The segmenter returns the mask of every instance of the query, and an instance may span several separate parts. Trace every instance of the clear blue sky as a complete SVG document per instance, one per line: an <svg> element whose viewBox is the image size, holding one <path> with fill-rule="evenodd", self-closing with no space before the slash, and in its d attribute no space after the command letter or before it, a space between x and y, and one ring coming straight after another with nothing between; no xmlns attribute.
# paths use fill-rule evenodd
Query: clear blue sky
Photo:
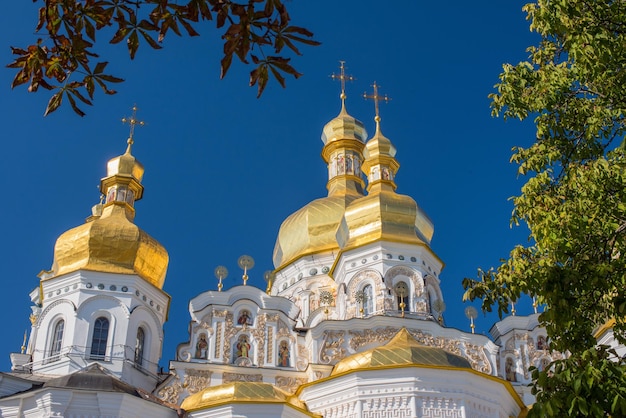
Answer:
<svg viewBox="0 0 626 418"><path fill-rule="evenodd" d="M374 132L374 106L360 97L375 80L393 100L381 106L382 130L398 149L398 193L411 195L435 222L435 235L431 246L447 265L440 277L447 307L446 325L469 330L461 298L463 277L475 277L477 268L495 265L517 243L527 242L524 229L508 227L512 206L508 198L519 193L522 182L509 160L512 146L529 144L535 136L532 124L491 118L488 97L505 62L517 63L527 57L525 49L536 41L521 9L525 1L446 1L293 1L287 3L295 24L309 28L323 45L303 48L304 56L292 60L303 76L298 80L289 79L286 90L271 82L262 98L256 100L256 90L247 86L249 68L235 62L226 79L219 81L220 42L218 33L209 26L201 29L202 38L166 39L164 49L156 52L144 47L132 63L122 47L102 49L111 72L126 79L115 96L98 95L86 118L77 117L68 106L47 117L42 117L49 93L28 94L24 88L9 89L14 70L1 69L0 114L4 158L0 167L0 183L5 191L0 206L2 285L0 309L4 318L0 352L0 370L9 370L9 352L19 351L24 330L30 327L28 293L38 285L38 271L51 268L54 242L62 232L82 223L99 197L98 185L108 159L123 153L129 128L119 121L136 102L146 126L137 129L134 155L145 165L145 198L137 203L136 223L169 249L170 264L164 289L173 297L161 364L173 359L176 346L187 339L189 299L218 285L212 271L220 263L231 271L224 287L242 282L236 258L245 253L254 257L257 265L250 271L251 283L264 287L263 272L272 268L272 253L277 232L282 220L311 200L326 195L326 168L320 156L322 127L340 111L339 84L329 78L343 59L355 81L347 85L347 111L364 122L370 134ZM34 41L37 5L29 1L8 1L0 17L1 63L12 62L9 46L24 46ZM487 333L496 317L479 315L476 332Z"/></svg>

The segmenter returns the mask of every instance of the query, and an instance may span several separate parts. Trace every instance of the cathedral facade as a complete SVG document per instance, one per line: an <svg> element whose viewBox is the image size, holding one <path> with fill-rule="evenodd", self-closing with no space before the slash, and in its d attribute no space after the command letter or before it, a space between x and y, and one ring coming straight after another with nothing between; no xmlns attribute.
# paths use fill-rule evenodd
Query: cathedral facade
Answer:
<svg viewBox="0 0 626 418"><path fill-rule="evenodd" d="M343 91L341 113L324 126L322 157L328 169L327 196L312 201L289 216L280 226L273 255L275 270L268 275L265 290L245 284L199 294L189 302L189 340L180 343L166 373L158 370L170 297L163 290L169 256L163 246L134 224L135 202L142 198L143 167L132 154L132 134L125 153L109 162L99 188L104 198L85 223L62 234L55 243L53 268L40 274L40 286L32 292L31 334L21 353L11 353L12 370L0 374L0 417L323 417L327 418L422 417L478 417L501 418L524 416L534 399L529 391L531 365L542 369L562 355L550 350L544 329L539 326L538 315L508 317L493 326L491 338L445 326L445 304L440 279L443 263L430 247L435 226L413 198L396 192L395 176L399 168L392 141L383 135L378 113L375 134L369 138L362 123L347 112ZM601 330L598 338L612 342L610 325Z"/></svg>

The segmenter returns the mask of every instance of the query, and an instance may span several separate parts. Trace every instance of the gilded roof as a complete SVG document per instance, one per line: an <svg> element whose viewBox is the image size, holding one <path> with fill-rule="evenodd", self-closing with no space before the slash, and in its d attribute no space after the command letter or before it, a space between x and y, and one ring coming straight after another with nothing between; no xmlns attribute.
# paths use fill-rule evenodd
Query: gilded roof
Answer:
<svg viewBox="0 0 626 418"><path fill-rule="evenodd" d="M136 274L159 289L163 287L169 259L167 252L161 244L133 223L135 213L134 202L142 198L143 188L141 181L144 171L143 167L131 153L132 138L129 138L127 150L123 155L111 159L107 165L107 176L101 180L100 188L107 201L104 205L99 205L93 216L84 224L66 231L56 241L54 251L54 260L52 268L52 277L76 271L81 269L108 273L129 274ZM119 189L133 195L133 199L117 197L114 192Z"/></svg>
<svg viewBox="0 0 626 418"><path fill-rule="evenodd" d="M472 369L469 361L462 357L448 352L440 348L421 345L406 329L402 328L388 343L382 346L346 357L336 364L331 372L331 376L337 375L354 371L401 366L411 366L420 365Z"/></svg>
<svg viewBox="0 0 626 418"><path fill-rule="evenodd" d="M286 404L302 412L309 413L305 403L301 401L295 396L288 393L283 390L268 383L260 382L232 382L207 388L186 398L181 404L181 408L188 412L209 408L229 403L257 403L261 404L274 403L281 403Z"/></svg>
<svg viewBox="0 0 626 418"><path fill-rule="evenodd" d="M363 183L360 175L342 173L330 178L327 185L329 192L327 197L314 200L289 216L280 227L273 254L274 268L279 269L303 256L328 251L339 250L336 233L347 206L353 201L363 196ZM325 144L322 153L324 159L328 164L331 154L351 151L361 159L361 154L367 134L362 123L348 114L342 101L342 108L340 114L325 125L322 135L322 140Z"/></svg>
<svg viewBox="0 0 626 418"><path fill-rule="evenodd" d="M167 251L161 244L129 220L126 215L126 208L116 204L112 204L104 209L102 216L65 232L57 239L54 249L53 275L57 276L82 269L101 272L124 274L136 274L160 289L163 287L169 259Z"/></svg>
<svg viewBox="0 0 626 418"><path fill-rule="evenodd" d="M314 200L288 217L281 225L275 246L273 258L274 266L278 268L304 255L339 249L335 235L346 208L350 203L363 195L351 191L347 191L340 194Z"/></svg>

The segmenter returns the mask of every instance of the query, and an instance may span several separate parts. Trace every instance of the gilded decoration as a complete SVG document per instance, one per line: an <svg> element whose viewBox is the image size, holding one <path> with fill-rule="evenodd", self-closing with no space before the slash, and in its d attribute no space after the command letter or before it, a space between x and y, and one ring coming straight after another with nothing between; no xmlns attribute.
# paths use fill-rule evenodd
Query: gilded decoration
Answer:
<svg viewBox="0 0 626 418"><path fill-rule="evenodd" d="M486 374L492 374L492 366L488 359L483 346L472 344L466 342L463 344L465 348L465 353L464 357L468 359L473 369L474 369Z"/></svg>
<svg viewBox="0 0 626 418"><path fill-rule="evenodd" d="M307 367L309 363L309 351L306 346L297 344L297 348L296 369L300 371L304 371Z"/></svg>
<svg viewBox="0 0 626 418"><path fill-rule="evenodd" d="M256 342L257 346L257 364L259 365L263 364L263 361L265 357L265 344L266 322L267 314L260 314L257 318L256 327L250 330L250 331Z"/></svg>
<svg viewBox="0 0 626 418"><path fill-rule="evenodd" d="M222 379L222 384L234 382L263 382L263 374L256 374L234 373L224 372Z"/></svg>
<svg viewBox="0 0 626 418"><path fill-rule="evenodd" d="M273 345L274 340L273 333L273 328L268 326L267 329L267 338L268 342L267 353L267 363L271 363L273 360L273 349L274 343Z"/></svg>
<svg viewBox="0 0 626 418"><path fill-rule="evenodd" d="M207 370L185 369L185 376L183 386L189 394L193 394L198 392L203 389L210 386L212 372Z"/></svg>
<svg viewBox="0 0 626 418"><path fill-rule="evenodd" d="M178 405L180 396L182 391L183 391L183 387L180 382L180 381L177 375L172 384L162 388L158 391L157 396L158 398L170 403Z"/></svg>
<svg viewBox="0 0 626 418"><path fill-rule="evenodd" d="M303 384L308 382L308 379L304 378L300 378L284 376L276 376L275 381L275 385L280 388L292 394Z"/></svg>
<svg viewBox="0 0 626 418"><path fill-rule="evenodd" d="M357 302L356 297L357 290L365 280L374 285L373 287L374 305L378 311L383 303L379 295L383 294L383 287L384 285L379 271L367 269L356 274L350 281L346 289L347 296L351 302L348 309L348 317L356 317L359 303Z"/></svg>
<svg viewBox="0 0 626 418"><path fill-rule="evenodd" d="M223 359L224 363L230 363L231 357L231 342L232 338L236 335L239 330L234 327L234 318L232 312L225 311L225 326L223 350Z"/></svg>
<svg viewBox="0 0 626 418"><path fill-rule="evenodd" d="M386 274L386 280L390 280L390 283L393 283L393 279L398 276L405 276L409 278L413 284L413 287L415 291L414 294L418 297L422 296L424 292L424 282L421 278L419 274L413 269L409 267L405 266L395 266L388 270Z"/></svg>
<svg viewBox="0 0 626 418"><path fill-rule="evenodd" d="M324 342L320 354L320 361L324 364L328 364L341 359L346 356L346 351L343 346L345 339L345 331L324 331Z"/></svg>
<svg viewBox="0 0 626 418"><path fill-rule="evenodd" d="M222 338L222 331L223 323L221 322L217 322L216 327L215 349L215 358L221 358Z"/></svg>
<svg viewBox="0 0 626 418"><path fill-rule="evenodd" d="M469 361L473 369L488 374L492 374L492 366L482 346L447 338L439 337L434 337L430 334L417 329L408 329L409 332L416 341L425 346L431 347L440 348L452 354L456 354L465 358ZM399 328L389 326L372 330L368 329L361 331L348 331L349 335L349 347L351 352L355 353L368 344L377 343L378 345L387 343L399 330ZM340 350L335 346L338 340L333 340L334 345L330 342L330 335L327 340L329 344L324 344L322 354L326 348L328 358L332 356L332 360L339 360L345 356L345 349L340 358L339 354Z"/></svg>

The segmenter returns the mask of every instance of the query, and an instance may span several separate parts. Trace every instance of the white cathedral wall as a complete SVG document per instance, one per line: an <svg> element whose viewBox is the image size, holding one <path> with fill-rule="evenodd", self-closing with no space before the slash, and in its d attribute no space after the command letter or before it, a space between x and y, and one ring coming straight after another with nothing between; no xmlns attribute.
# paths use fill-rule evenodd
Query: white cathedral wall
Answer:
<svg viewBox="0 0 626 418"><path fill-rule="evenodd" d="M279 403L274 404L270 403L243 403L239 404L235 403L227 405L219 406L197 411L189 412L187 416L190 418L307 418L311 415L302 412L288 405Z"/></svg>
<svg viewBox="0 0 626 418"><path fill-rule="evenodd" d="M4 418L45 418L53 416L60 417L120 418L135 417L166 418L178 418L177 413L171 409L129 394L113 392L97 392L85 390L74 390L50 388L27 393L15 396L8 400L4 399L0 401L0 415Z"/></svg>
<svg viewBox="0 0 626 418"><path fill-rule="evenodd" d="M310 410L327 418L404 417L433 417L478 418L482 417L495 418L506 418L519 415L521 407L507 388L505 383L470 372L437 368L406 367L381 370L360 371L305 386L300 393L300 399L306 402Z"/></svg>

